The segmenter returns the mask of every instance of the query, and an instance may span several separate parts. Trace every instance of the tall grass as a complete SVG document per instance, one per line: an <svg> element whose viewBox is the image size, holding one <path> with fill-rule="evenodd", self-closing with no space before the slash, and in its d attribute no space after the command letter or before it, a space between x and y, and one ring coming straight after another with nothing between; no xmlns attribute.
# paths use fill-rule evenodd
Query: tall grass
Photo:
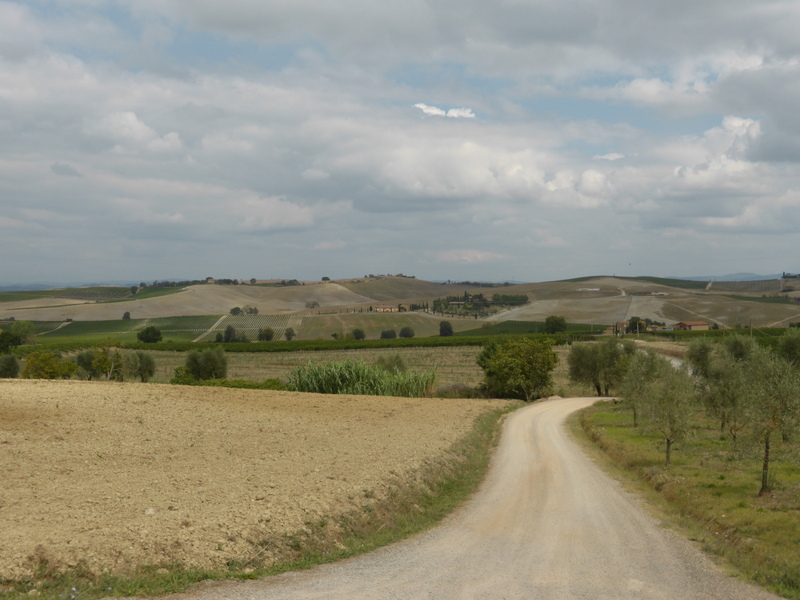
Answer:
<svg viewBox="0 0 800 600"><path fill-rule="evenodd" d="M342 394L415 397L430 395L434 388L437 377L435 372L431 371L417 373L398 371L389 371L379 366L369 365L360 360L347 360L342 362L322 363L309 363L294 369L288 376L289 390L310 393Z"/></svg>

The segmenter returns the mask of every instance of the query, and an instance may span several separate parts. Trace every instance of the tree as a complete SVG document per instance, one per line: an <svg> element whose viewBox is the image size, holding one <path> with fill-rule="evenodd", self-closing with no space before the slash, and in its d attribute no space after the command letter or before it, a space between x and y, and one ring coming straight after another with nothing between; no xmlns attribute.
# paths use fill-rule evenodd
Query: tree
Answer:
<svg viewBox="0 0 800 600"><path fill-rule="evenodd" d="M632 410L634 419L634 427L639 427L639 418L646 403L650 384L670 365L668 361L651 350L635 353L631 360L621 386L623 398L628 402Z"/></svg>
<svg viewBox="0 0 800 600"><path fill-rule="evenodd" d="M778 348L779 355L796 367L800 367L800 328L788 328L779 341Z"/></svg>
<svg viewBox="0 0 800 600"><path fill-rule="evenodd" d="M595 389L597 396L602 396L602 388L600 382L599 375L598 354L595 343L577 343L572 345L568 357L568 370L569 378L572 383L583 384L591 386Z"/></svg>
<svg viewBox="0 0 800 600"><path fill-rule="evenodd" d="M319 302L315 301L309 301L305 303L305 307L308 309L312 309L319 308L320 306Z"/></svg>
<svg viewBox="0 0 800 600"><path fill-rule="evenodd" d="M239 316L243 314L242 308L238 307L234 307L229 310L231 315L235 316Z"/></svg>
<svg viewBox="0 0 800 600"><path fill-rule="evenodd" d="M79 353L75 356L75 362L79 368L85 372L87 380L91 380L100 376L102 374L95 368L94 361L95 356L93 350L86 350Z"/></svg>
<svg viewBox="0 0 800 600"><path fill-rule="evenodd" d="M565 317L553 316L548 316L545 320L544 328L544 332L548 334L553 334L567 331L567 323Z"/></svg>
<svg viewBox="0 0 800 600"><path fill-rule="evenodd" d="M529 401L548 395L552 386L552 372L557 363L558 359L549 340L543 340L526 337L521 337L498 343L492 343L486 346L479 356L477 362L484 369L486 389L492 396L518 398Z"/></svg>
<svg viewBox="0 0 800 600"><path fill-rule="evenodd" d="M122 319L125 320L129 320L131 319L131 315L129 311L127 311L123 313L123 315Z"/></svg>
<svg viewBox="0 0 800 600"><path fill-rule="evenodd" d="M765 349L756 346L751 353L748 367L748 403L747 407L754 437L763 447L761 485L759 496L766 494L771 490L770 469L773 436L781 432L785 438L797 431L800 420L800 377L795 367L787 361Z"/></svg>
<svg viewBox="0 0 800 600"><path fill-rule="evenodd" d="M399 333L399 337L404 338L412 338L416 335L415 334L414 330L410 327L406 326L402 328L401 329Z"/></svg>
<svg viewBox="0 0 800 600"><path fill-rule="evenodd" d="M223 338L223 342L226 343L237 342L236 331L232 325L228 325L224 331Z"/></svg>
<svg viewBox="0 0 800 600"><path fill-rule="evenodd" d="M244 314L249 315L254 315L252 316L258 315L259 311L257 307L250 305L246 305L243 309Z"/></svg>
<svg viewBox="0 0 800 600"><path fill-rule="evenodd" d="M397 332L393 329L389 329L387 330L383 330L380 335L380 339L393 339L397 337Z"/></svg>
<svg viewBox="0 0 800 600"><path fill-rule="evenodd" d="M258 341L272 341L274 337L274 331L271 327L267 327L259 330L258 337Z"/></svg>
<svg viewBox="0 0 800 600"><path fill-rule="evenodd" d="M132 377L140 379L142 383L146 383L155 373L155 361L151 355L142 351L138 351L125 355L125 372Z"/></svg>
<svg viewBox="0 0 800 600"><path fill-rule="evenodd" d="M0 353L4 353L8 352L13 348L18 346L22 344L22 339L17 335L11 332L6 330L0 329Z"/></svg>
<svg viewBox="0 0 800 600"><path fill-rule="evenodd" d="M18 359L12 355L2 355L0 358L0 378L16 378L19 374L20 368Z"/></svg>
<svg viewBox="0 0 800 600"><path fill-rule="evenodd" d="M139 287L135 285L133 285L129 287L131 295L135 295L138 291Z"/></svg>
<svg viewBox="0 0 800 600"><path fill-rule="evenodd" d="M59 355L51 352L39 352L28 355L25 366L22 373L22 378L35 379L68 379L77 372L78 366L73 362L62 360Z"/></svg>
<svg viewBox="0 0 800 600"><path fill-rule="evenodd" d="M162 338L161 330L154 326L148 326L137 332L137 339L144 343L153 343L160 342Z"/></svg>
<svg viewBox="0 0 800 600"><path fill-rule="evenodd" d="M453 329L452 324L448 321L441 321L439 325L439 335L442 337L453 336Z"/></svg>
<svg viewBox="0 0 800 600"><path fill-rule="evenodd" d="M568 359L570 381L593 386L599 396L609 396L611 389L621 383L624 377L628 362L635 352L634 343L622 342L612 337L605 341L600 343L573 344Z"/></svg>
<svg viewBox="0 0 800 600"><path fill-rule="evenodd" d="M185 367L188 372L195 380L224 379L227 375L227 358L224 352L220 347L214 349L202 351L191 351L187 356Z"/></svg>
<svg viewBox="0 0 800 600"><path fill-rule="evenodd" d="M324 282L326 282L330 281L330 278L326 276L325 276L320 279Z"/></svg>
<svg viewBox="0 0 800 600"><path fill-rule="evenodd" d="M685 369L675 369L667 361L659 362L659 372L656 378L647 383L644 396L643 419L649 426L659 432L665 441L665 466L669 467L671 463L671 454L674 444L683 440L688 432L691 414L695 403L695 389L693 381Z"/></svg>
<svg viewBox="0 0 800 600"><path fill-rule="evenodd" d="M36 340L35 329L35 325L29 321L15 321L11 327L10 332L20 338L22 344L35 344Z"/></svg>
<svg viewBox="0 0 800 600"><path fill-rule="evenodd" d="M296 335L295 330L291 327L287 327L284 332L284 336L287 341L292 341L295 336Z"/></svg>
<svg viewBox="0 0 800 600"><path fill-rule="evenodd" d="M257 281L256 278L251 278L250 280L250 284L253 285L255 285Z"/></svg>
<svg viewBox="0 0 800 600"><path fill-rule="evenodd" d="M352 330L353 339L358 340L362 340L366 338L365 333L363 329L359 328L356 328Z"/></svg>

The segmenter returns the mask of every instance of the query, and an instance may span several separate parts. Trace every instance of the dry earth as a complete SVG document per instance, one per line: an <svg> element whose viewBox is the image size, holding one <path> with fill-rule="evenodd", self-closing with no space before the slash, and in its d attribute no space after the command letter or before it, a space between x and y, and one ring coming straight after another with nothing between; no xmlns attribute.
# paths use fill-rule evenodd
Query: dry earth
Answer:
<svg viewBox="0 0 800 600"><path fill-rule="evenodd" d="M71 318L75 320L107 320L120 319L123 312L129 311L134 319L179 316L228 314L231 308L237 306L252 305L259 309L260 314L283 314L304 310L306 302L316 301L323 307L330 306L357 305L374 302L369 298L355 293L335 283L282 287L214 285L195 285L177 293L142 300L132 299L126 302L100 303L77 303L73 300L54 298L43 300L0 303L0 318L14 317L19 320L53 321Z"/></svg>
<svg viewBox="0 0 800 600"><path fill-rule="evenodd" d="M250 558L256 541L294 531L316 517L337 514L364 503L366 490L379 493L392 475L404 476L439 455L470 428L475 417L484 411L507 404L503 401L445 400L318 395L141 384L0 380L0 538L0 578L18 578L29 574L34 556L64 567L82 561L93 570L177 561L196 566L223 566L228 559Z"/></svg>

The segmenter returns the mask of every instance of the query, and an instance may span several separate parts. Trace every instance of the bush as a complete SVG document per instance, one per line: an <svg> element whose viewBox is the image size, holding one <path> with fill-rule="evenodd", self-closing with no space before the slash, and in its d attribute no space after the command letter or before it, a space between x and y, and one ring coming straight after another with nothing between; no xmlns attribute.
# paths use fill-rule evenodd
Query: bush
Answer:
<svg viewBox="0 0 800 600"><path fill-rule="evenodd" d="M366 336L364 330L359 328L356 328L352 330L352 335L355 340L364 340Z"/></svg>
<svg viewBox="0 0 800 600"><path fill-rule="evenodd" d="M399 337L404 338L413 338L415 334L414 330L411 327L407 326L402 328L401 329L399 333Z"/></svg>
<svg viewBox="0 0 800 600"><path fill-rule="evenodd" d="M289 390L310 393L347 394L415 397L429 395L435 386L436 372L413 373L405 372L390 372L381 367L368 365L362 361L347 360L343 362L321 364L309 363L305 366L295 368L288 377Z"/></svg>
<svg viewBox="0 0 800 600"><path fill-rule="evenodd" d="M221 379L225 378L227 374L227 358L224 352L221 348L216 348L212 350L200 351L193 351L188 354L185 367L189 374L196 380Z"/></svg>
<svg viewBox="0 0 800 600"><path fill-rule="evenodd" d="M292 341L295 336L295 332L293 328L291 327L287 327L284 332L284 336L287 341Z"/></svg>
<svg viewBox="0 0 800 600"><path fill-rule="evenodd" d="M144 343L154 343L162 341L162 336L161 332L157 327L153 326L149 326L144 328L137 333L137 339Z"/></svg>
<svg viewBox="0 0 800 600"><path fill-rule="evenodd" d="M9 355L0 355L0 378L14 378L18 377L20 369L19 362L15 356Z"/></svg>
<svg viewBox="0 0 800 600"><path fill-rule="evenodd" d="M478 364L484 369L486 389L490 395L505 398L515 398L530 401L549 394L552 387L552 372L559 360L553 349L550 339L535 339L527 337L521 337L487 345L477 359Z"/></svg>
<svg viewBox="0 0 800 600"><path fill-rule="evenodd" d="M380 339L393 339L397 337L397 332L393 329L388 329L390 330L385 330L381 332L380 337Z"/></svg>
<svg viewBox="0 0 800 600"><path fill-rule="evenodd" d="M267 327L259 330L258 337L257 336L258 341L272 341L274 337L274 331L271 327Z"/></svg>
<svg viewBox="0 0 800 600"><path fill-rule="evenodd" d="M170 380L170 384L177 385L193 385L197 383L197 379L195 379L186 366L180 366L175 368L173 377Z"/></svg>
<svg viewBox="0 0 800 600"><path fill-rule="evenodd" d="M12 348L16 347L22 344L22 338L18 335L14 334L9 331L0 329L0 353L8 352Z"/></svg>
<svg viewBox="0 0 800 600"><path fill-rule="evenodd" d="M441 321L439 325L439 336L443 337L453 336L453 329L452 324L448 321Z"/></svg>
<svg viewBox="0 0 800 600"><path fill-rule="evenodd" d="M22 377L30 379L68 379L77 372L78 366L73 362L64 360L57 354L49 352L38 352L28 355Z"/></svg>

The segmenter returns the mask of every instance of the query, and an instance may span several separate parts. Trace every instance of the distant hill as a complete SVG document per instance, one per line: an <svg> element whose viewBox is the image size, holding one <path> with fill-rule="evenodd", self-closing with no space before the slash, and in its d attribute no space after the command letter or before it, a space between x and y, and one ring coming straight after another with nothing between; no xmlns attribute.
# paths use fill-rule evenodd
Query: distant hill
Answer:
<svg viewBox="0 0 800 600"><path fill-rule="evenodd" d="M782 275L781 273L778 274L762 275L751 273L735 273L721 276L684 277L675 277L675 279L680 279L692 281L702 281L707 282L711 281L726 282L759 281L781 279Z"/></svg>

